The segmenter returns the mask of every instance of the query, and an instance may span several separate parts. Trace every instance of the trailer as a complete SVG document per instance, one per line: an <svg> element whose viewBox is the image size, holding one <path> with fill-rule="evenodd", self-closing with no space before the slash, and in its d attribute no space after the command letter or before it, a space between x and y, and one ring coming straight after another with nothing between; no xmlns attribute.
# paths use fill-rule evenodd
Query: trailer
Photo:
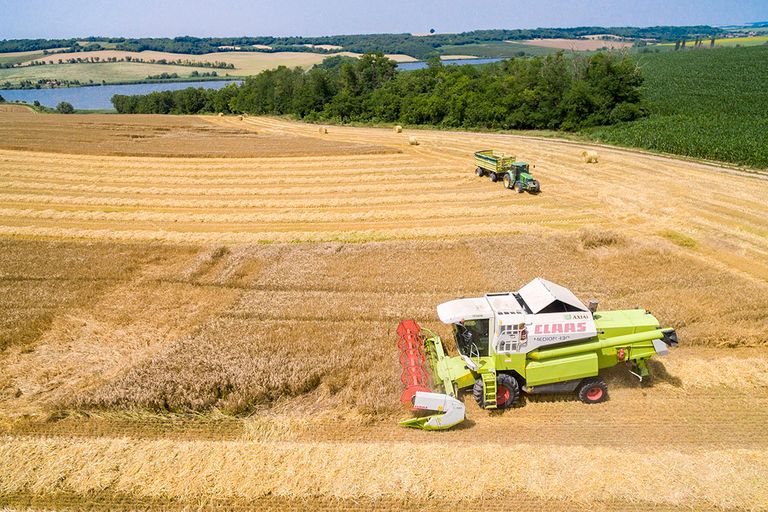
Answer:
<svg viewBox="0 0 768 512"><path fill-rule="evenodd" d="M502 179L503 175L511 170L516 157L513 155L509 156L502 153L498 153L491 150L483 150L474 153L476 168L475 172L478 177L489 176L492 182L496 182Z"/></svg>

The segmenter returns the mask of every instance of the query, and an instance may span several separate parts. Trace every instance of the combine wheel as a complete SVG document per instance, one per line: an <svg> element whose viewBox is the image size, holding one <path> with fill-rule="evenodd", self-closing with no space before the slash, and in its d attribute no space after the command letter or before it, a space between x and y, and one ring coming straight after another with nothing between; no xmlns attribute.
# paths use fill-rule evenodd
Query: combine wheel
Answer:
<svg viewBox="0 0 768 512"><path fill-rule="evenodd" d="M516 403L520 396L520 391L518 383L516 379L510 375L499 373L497 376L497 386L496 405L498 409L503 409L511 407ZM484 397L483 380L480 378L476 380L473 389L473 397L481 408L484 408Z"/></svg>
<svg viewBox="0 0 768 512"><path fill-rule="evenodd" d="M590 378L584 380L580 385L577 391L578 396L581 401L587 404L595 404L607 400L608 396L608 390L604 381L599 378Z"/></svg>
<svg viewBox="0 0 768 512"><path fill-rule="evenodd" d="M481 177L483 177L485 174L484 170L480 167L477 167L475 171L476 176Z"/></svg>
<svg viewBox="0 0 768 512"><path fill-rule="evenodd" d="M497 182L498 180L498 175L494 172L490 172L490 178L491 182Z"/></svg>
<svg viewBox="0 0 768 512"><path fill-rule="evenodd" d="M512 189L514 184L512 182L509 174L505 174L503 178L503 183L506 189Z"/></svg>

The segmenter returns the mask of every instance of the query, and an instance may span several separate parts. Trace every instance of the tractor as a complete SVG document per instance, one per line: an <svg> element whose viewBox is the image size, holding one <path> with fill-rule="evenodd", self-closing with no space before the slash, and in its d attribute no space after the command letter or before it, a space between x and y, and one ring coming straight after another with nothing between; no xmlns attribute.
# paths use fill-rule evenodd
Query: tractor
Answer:
<svg viewBox="0 0 768 512"><path fill-rule="evenodd" d="M539 182L534 178L530 172L530 167L528 163L515 161L515 156L508 156L502 153L497 153L492 150L483 150L475 153L475 163L476 165L475 174L479 177L489 176L491 181L494 182L501 180L507 189L513 189L521 193L527 191L533 193L537 193L541 191Z"/></svg>

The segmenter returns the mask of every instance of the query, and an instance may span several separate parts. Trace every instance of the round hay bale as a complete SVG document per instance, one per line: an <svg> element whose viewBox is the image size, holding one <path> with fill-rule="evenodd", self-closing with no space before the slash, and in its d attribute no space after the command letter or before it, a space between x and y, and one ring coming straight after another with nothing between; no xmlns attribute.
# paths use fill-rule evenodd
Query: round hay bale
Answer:
<svg viewBox="0 0 768 512"><path fill-rule="evenodd" d="M217 115L219 116L217 117L222 117L225 115L221 112L220 111Z"/></svg>
<svg viewBox="0 0 768 512"><path fill-rule="evenodd" d="M319 129L319 133L322 134L327 134L328 132L327 128L325 127L320 127Z"/></svg>
<svg viewBox="0 0 768 512"><path fill-rule="evenodd" d="M409 145L410 145L414 146L419 145L419 141L414 136L410 136L412 137L409 137Z"/></svg>
<svg viewBox="0 0 768 512"><path fill-rule="evenodd" d="M398 125L397 124L394 128L394 132L397 133L402 133L402 126Z"/></svg>
<svg viewBox="0 0 768 512"><path fill-rule="evenodd" d="M242 115L241 115L237 118L241 121L243 121L243 119L244 119Z"/></svg>
<svg viewBox="0 0 768 512"><path fill-rule="evenodd" d="M595 151L590 150L586 150L581 152L581 156L584 162L587 163L597 163L598 161L598 153Z"/></svg>

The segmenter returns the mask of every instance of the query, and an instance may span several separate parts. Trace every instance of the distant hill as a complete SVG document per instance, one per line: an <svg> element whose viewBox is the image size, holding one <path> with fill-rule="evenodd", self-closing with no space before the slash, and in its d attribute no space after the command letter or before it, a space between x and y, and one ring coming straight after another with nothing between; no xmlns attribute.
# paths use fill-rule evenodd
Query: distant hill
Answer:
<svg viewBox="0 0 768 512"><path fill-rule="evenodd" d="M0 53L47 50L55 48L66 48L70 51L86 51L106 49L133 51L151 50L187 54L202 54L223 51L247 51L272 52L295 51L299 52L330 53L341 50L358 53L377 52L408 55L421 60L440 53L441 47L536 39L558 39L577 38L597 34L609 34L629 40L675 41L681 39L718 36L724 33L723 29L705 25L697 26L619 27L595 27L479 30L455 34L433 34L427 37L410 34L374 34L313 37L273 37L269 36L249 37L202 38L187 36L168 38L121 38L93 37L51 40L47 39L20 39L0 41ZM329 44L333 49L322 48Z"/></svg>

